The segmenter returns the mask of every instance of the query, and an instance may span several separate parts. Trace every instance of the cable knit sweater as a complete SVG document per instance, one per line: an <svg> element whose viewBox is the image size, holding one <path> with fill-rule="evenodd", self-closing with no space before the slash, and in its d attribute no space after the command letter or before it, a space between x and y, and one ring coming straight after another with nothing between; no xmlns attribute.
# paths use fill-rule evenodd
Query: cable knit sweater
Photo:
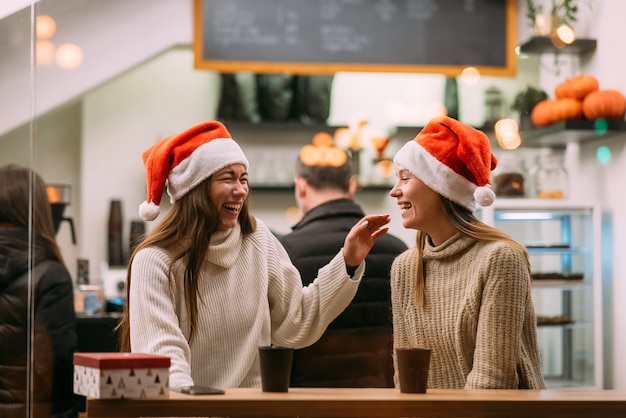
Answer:
<svg viewBox="0 0 626 418"><path fill-rule="evenodd" d="M478 241L459 233L435 248L427 242L424 251L426 308L416 306L413 292L416 267L416 249L412 248L398 257L392 267L392 303L395 347L428 347L432 349L428 384L430 388L507 389L523 388L538 389L546 388L541 371L536 334L536 318L531 297L531 279L523 255L505 242ZM397 365L394 358L396 369L394 380L398 387Z"/></svg>
<svg viewBox="0 0 626 418"><path fill-rule="evenodd" d="M164 250L154 247L143 249L137 253L131 265L130 308L131 347L133 351L171 356L170 386L175 387L193 384L218 387L261 387L257 346L273 344L300 348L314 343L323 333L327 326L349 303L355 294L366 264L361 264L352 278L348 277L341 250L319 273L318 278L310 285L303 288L300 276L283 247L263 222L257 219L257 230L253 233L243 237L239 226L228 231L217 233L212 237L204 268L198 282L199 295L197 328L192 343L187 343L190 332L183 291L182 265L178 266L172 286L167 275L170 257Z"/></svg>

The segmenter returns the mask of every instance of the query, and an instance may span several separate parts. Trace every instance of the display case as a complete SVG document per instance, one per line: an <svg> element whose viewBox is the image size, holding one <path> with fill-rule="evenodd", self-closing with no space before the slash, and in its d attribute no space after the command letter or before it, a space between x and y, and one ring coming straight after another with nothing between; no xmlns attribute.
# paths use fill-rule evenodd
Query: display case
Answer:
<svg viewBox="0 0 626 418"><path fill-rule="evenodd" d="M538 338L543 372L548 388L567 387L603 388L601 292L602 287L600 257L601 236L601 214L596 204L574 204L560 199L498 199L493 206L481 209L478 213L483 221L498 228L526 246L529 254L533 284L532 294L538 321Z"/></svg>

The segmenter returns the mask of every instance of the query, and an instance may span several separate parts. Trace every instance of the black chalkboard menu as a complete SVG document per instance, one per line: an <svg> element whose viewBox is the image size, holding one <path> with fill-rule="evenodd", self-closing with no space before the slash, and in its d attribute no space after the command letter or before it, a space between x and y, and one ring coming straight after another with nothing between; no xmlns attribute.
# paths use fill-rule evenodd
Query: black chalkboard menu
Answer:
<svg viewBox="0 0 626 418"><path fill-rule="evenodd" d="M484 75L515 76L516 0L194 0L194 41L195 67L225 72L250 71L263 73L284 72L312 74L330 74L341 71L411 72L441 73L456 77L465 67L474 66Z"/></svg>

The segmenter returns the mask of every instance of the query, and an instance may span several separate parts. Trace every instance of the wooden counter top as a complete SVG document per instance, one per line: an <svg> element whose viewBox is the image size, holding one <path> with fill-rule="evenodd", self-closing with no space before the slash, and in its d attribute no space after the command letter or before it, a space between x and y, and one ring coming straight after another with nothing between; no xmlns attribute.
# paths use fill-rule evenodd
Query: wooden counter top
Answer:
<svg viewBox="0 0 626 418"><path fill-rule="evenodd" d="M395 389L291 388L288 393L264 393L258 388L228 388L225 395L212 395L196 396L170 392L170 398L150 399L119 399L109 400L87 399L87 417L146 417L181 416L262 417L464 417L569 417L626 417L626 391L574 389L534 391L522 390L429 390L427 394L404 394Z"/></svg>

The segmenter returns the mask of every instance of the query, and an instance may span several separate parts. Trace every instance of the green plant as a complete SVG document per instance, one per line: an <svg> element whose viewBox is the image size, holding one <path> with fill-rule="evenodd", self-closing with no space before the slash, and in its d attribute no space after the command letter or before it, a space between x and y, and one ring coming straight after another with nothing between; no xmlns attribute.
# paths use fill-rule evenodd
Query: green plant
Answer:
<svg viewBox="0 0 626 418"><path fill-rule="evenodd" d="M517 93L511 105L511 109L517 111L521 115L526 114L526 115L530 114L535 105L541 101L546 99L549 97L545 91L529 86L527 88Z"/></svg>
<svg viewBox="0 0 626 418"><path fill-rule="evenodd" d="M552 16L557 17L562 24L570 25L577 20L579 9L579 0L551 0L551 7L549 12ZM544 13L544 6L535 0L526 0L527 11L526 16L529 20L530 27L534 27L535 23L535 19L537 15ZM591 0L588 1L580 1L581 4L585 4L591 9Z"/></svg>

